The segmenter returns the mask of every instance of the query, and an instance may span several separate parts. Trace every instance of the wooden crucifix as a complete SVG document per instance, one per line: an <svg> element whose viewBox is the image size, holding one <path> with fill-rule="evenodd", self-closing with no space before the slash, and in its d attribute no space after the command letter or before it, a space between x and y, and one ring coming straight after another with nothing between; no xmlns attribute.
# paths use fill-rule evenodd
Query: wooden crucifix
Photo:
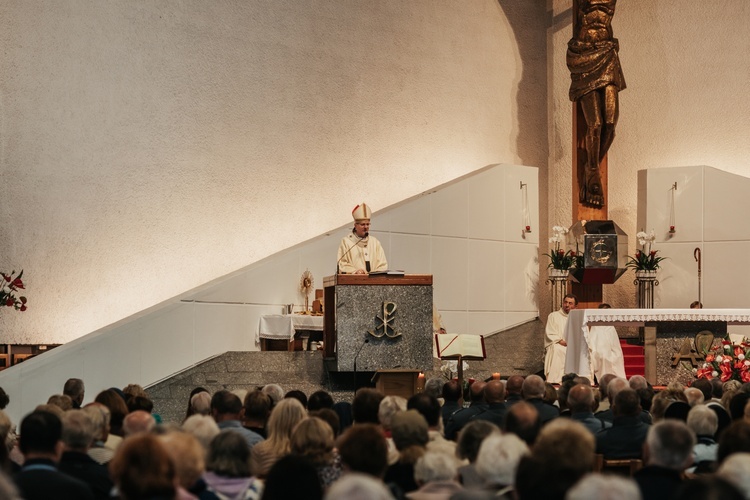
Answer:
<svg viewBox="0 0 750 500"><path fill-rule="evenodd" d="M607 153L614 139L619 112L618 92L626 87L618 56L619 44L612 31L611 23L617 0L573 0L573 31L566 55L566 61L571 74L570 98L573 102L572 211L574 223L580 220L608 220L608 168ZM584 285L573 283L573 291L579 298L582 307L596 307L602 300L602 285Z"/></svg>

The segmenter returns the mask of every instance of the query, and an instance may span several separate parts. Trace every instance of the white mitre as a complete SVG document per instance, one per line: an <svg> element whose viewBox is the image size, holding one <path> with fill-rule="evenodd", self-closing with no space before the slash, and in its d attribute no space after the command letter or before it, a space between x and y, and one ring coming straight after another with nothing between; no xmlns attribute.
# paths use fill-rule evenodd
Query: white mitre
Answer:
<svg viewBox="0 0 750 500"><path fill-rule="evenodd" d="M353 219L357 222L363 220L367 220L371 219L371 211L370 207L363 202L355 207L352 212Z"/></svg>

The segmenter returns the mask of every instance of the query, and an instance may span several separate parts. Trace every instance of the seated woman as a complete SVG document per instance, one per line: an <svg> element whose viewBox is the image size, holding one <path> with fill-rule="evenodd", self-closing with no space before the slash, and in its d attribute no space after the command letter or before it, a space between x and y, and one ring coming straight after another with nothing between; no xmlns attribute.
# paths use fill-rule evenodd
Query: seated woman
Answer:
<svg viewBox="0 0 750 500"><path fill-rule="evenodd" d="M295 428L306 416L306 411L300 402L293 398L283 399L274 407L269 418L267 428L267 439L253 446L251 453L251 469L254 475L260 478L265 478L273 465L278 459L289 454L291 450L291 437Z"/></svg>
<svg viewBox="0 0 750 500"><path fill-rule="evenodd" d="M310 417L301 421L295 429L291 439L291 454L307 458L315 466L322 488L326 489L341 476L342 468L341 457L334 448L334 433L330 425L321 419L314 417Z"/></svg>
<svg viewBox="0 0 750 500"><path fill-rule="evenodd" d="M207 457L204 479L209 489L222 496L228 498L244 500L257 499L261 497L262 489L262 483L250 474L250 450L244 437L237 432L229 430L220 433L212 440Z"/></svg>

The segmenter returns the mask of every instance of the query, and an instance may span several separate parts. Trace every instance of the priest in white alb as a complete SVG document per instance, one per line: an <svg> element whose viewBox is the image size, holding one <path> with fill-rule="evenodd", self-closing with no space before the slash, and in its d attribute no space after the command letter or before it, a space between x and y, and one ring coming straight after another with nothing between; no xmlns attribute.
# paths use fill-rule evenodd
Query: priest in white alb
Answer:
<svg viewBox="0 0 750 500"><path fill-rule="evenodd" d="M353 209L352 214L354 221L354 226L351 233L342 239L338 251L337 272L343 274L368 274L372 272L388 270L388 266L384 251L379 241L374 237L369 235L371 212L370 206L363 203Z"/></svg>
<svg viewBox="0 0 750 500"><path fill-rule="evenodd" d="M572 294L567 294L563 299L562 308L549 314L545 330L545 352L544 371L547 382L552 383L561 383L564 373L566 357L567 344L564 338L565 330L568 318L568 313L577 306L578 300L576 296Z"/></svg>

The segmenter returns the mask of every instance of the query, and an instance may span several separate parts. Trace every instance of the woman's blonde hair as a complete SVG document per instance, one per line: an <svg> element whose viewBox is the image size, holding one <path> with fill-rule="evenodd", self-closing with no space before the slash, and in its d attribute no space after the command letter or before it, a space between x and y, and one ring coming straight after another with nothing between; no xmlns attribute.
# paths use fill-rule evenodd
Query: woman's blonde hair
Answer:
<svg viewBox="0 0 750 500"><path fill-rule="evenodd" d="M288 398L280 401L273 409L269 418L267 426L268 437L265 442L265 447L276 456L282 456L289 453L291 449L291 438L295 428L306 416L305 409L299 401L293 398Z"/></svg>
<svg viewBox="0 0 750 500"><path fill-rule="evenodd" d="M298 455L307 457L314 465L319 466L327 464L333 458L334 438L333 431L328 423L317 417L308 417L301 421L296 427L291 438L291 452Z"/></svg>

